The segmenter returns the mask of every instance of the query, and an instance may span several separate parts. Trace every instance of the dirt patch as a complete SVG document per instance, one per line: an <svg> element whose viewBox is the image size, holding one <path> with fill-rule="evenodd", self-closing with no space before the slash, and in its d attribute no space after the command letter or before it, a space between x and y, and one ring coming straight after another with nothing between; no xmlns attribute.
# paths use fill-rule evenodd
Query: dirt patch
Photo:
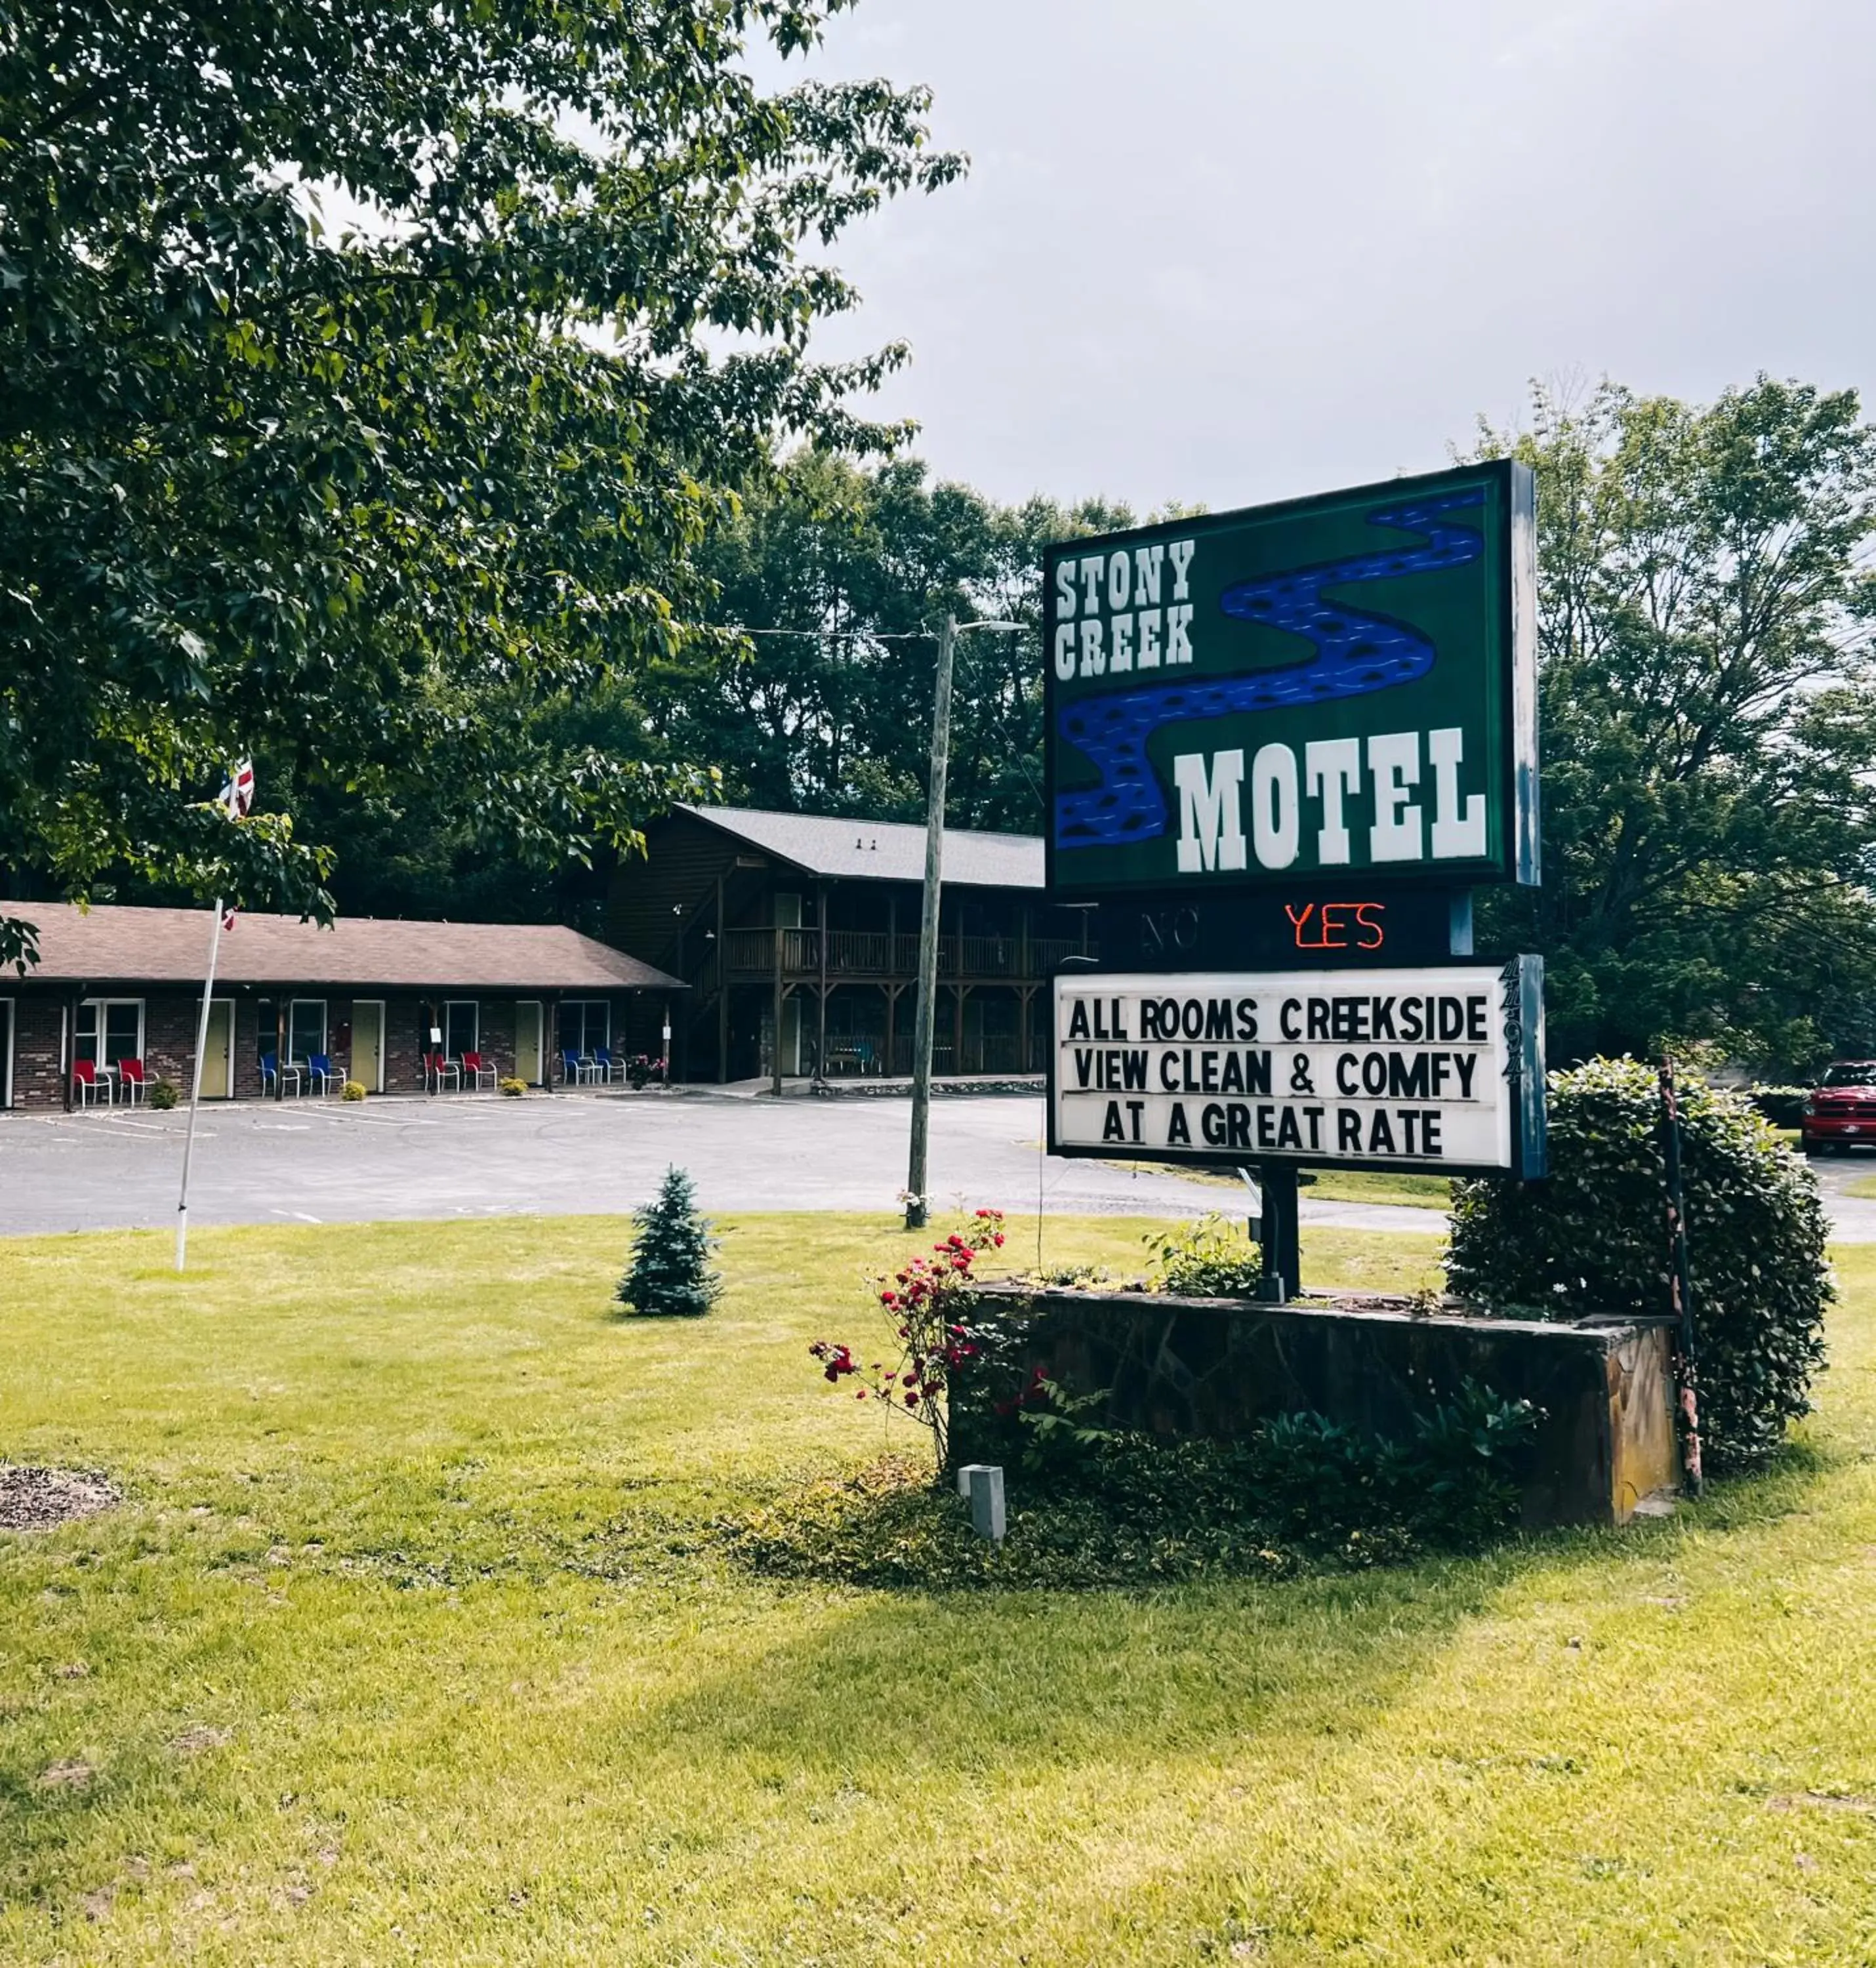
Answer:
<svg viewBox="0 0 1876 1968"><path fill-rule="evenodd" d="M1876 1798L1832 1794L1809 1791L1794 1795L1774 1795L1767 1800L1771 1808L1789 1811L1806 1808L1865 1815L1876 1815Z"/></svg>
<svg viewBox="0 0 1876 1968"><path fill-rule="evenodd" d="M186 1729L172 1740L170 1746L178 1754L192 1756L206 1750L225 1746L231 1739L232 1731L198 1724Z"/></svg>
<svg viewBox="0 0 1876 1968"><path fill-rule="evenodd" d="M92 1516L121 1500L121 1491L99 1473L0 1462L0 1531L40 1531Z"/></svg>

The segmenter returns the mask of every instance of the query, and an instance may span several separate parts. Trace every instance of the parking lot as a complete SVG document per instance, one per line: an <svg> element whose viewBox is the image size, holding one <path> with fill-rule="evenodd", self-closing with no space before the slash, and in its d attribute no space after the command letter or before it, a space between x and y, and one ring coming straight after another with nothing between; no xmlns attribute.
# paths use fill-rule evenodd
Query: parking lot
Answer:
<svg viewBox="0 0 1876 1968"><path fill-rule="evenodd" d="M910 1104L904 1099L768 1101L691 1090L671 1093L380 1099L354 1105L305 1100L205 1107L198 1125L191 1215L197 1224L475 1218L506 1214L617 1213L640 1205L672 1163L691 1170L704 1206L713 1210L892 1210L905 1180ZM0 1115L0 1235L170 1225L174 1220L185 1114L118 1110L73 1115ZM1242 1207L1233 1191L1176 1175L1043 1155L1043 1103L1037 1096L980 1096L933 1102L930 1183L935 1208L989 1206L1025 1212L1189 1215ZM1817 1162L1838 1236L1876 1242L1876 1202L1845 1196L1844 1186L1876 1167L1861 1157ZM1427 1210L1303 1199L1305 1222L1425 1232L1440 1221Z"/></svg>
<svg viewBox="0 0 1876 1968"><path fill-rule="evenodd" d="M671 1163L691 1170L704 1206L714 1210L891 1210L905 1182L910 1105L905 1099L769 1101L687 1091L638 1094L381 1099L353 1105L309 1100L204 1107L198 1125L190 1215L196 1224L467 1218L509 1214L614 1213L641 1204ZM167 1225L174 1221L185 1114L120 1110L69 1115L0 1116L0 1235ZM1020 1096L941 1099L933 1105L930 1183L934 1204L1075 1212L1186 1214L1235 1206L1231 1192L1171 1176L1044 1157L1040 1097ZM1354 1205L1308 1204L1311 1219L1352 1227L1429 1228L1428 1212Z"/></svg>

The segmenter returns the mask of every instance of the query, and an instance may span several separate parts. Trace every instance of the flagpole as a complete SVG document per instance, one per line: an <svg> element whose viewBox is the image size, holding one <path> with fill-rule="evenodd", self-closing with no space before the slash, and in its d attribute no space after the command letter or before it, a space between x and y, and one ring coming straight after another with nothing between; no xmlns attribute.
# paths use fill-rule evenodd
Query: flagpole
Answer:
<svg viewBox="0 0 1876 1968"><path fill-rule="evenodd" d="M180 1274L185 1270L188 1219L188 1194L193 1141L220 941L224 920L223 900L218 897L215 903L208 965L198 1029L182 1168L176 1251L176 1270Z"/></svg>

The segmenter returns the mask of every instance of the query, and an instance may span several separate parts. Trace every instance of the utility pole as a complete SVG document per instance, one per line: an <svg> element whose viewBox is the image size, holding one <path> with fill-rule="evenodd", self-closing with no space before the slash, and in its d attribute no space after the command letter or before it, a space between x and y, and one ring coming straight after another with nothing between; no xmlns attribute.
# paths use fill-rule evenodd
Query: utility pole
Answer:
<svg viewBox="0 0 1876 1968"><path fill-rule="evenodd" d="M913 1067L912 1111L905 1220L907 1229L923 1228L927 1222L927 1186L931 1072L934 1037L943 832L956 623L954 617L946 613L939 639L928 795L927 833L922 906Z"/></svg>
<svg viewBox="0 0 1876 1968"><path fill-rule="evenodd" d="M928 795L927 836L921 920L913 1066L912 1113L905 1219L907 1229L922 1228L927 1223L927 1172L931 1071L934 1040L943 832L956 638L961 633L981 629L1021 630L1025 625L1008 621L980 621L960 625L947 613L940 634Z"/></svg>

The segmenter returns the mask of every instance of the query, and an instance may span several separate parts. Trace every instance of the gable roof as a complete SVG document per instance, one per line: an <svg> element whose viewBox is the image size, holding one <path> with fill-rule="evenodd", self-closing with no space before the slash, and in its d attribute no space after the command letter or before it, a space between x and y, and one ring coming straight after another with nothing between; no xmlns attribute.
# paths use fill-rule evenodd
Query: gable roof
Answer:
<svg viewBox="0 0 1876 1968"><path fill-rule="evenodd" d="M684 983L622 952L564 926L493 924L363 918L342 918L328 929L290 916L242 913L219 944L217 982L275 986L312 984L394 988L540 991L686 990ZM211 919L208 910L102 905L83 911L73 905L0 901L0 916L19 917L37 926L40 961L27 972L27 982L176 982L200 986L207 960ZM8 987L11 972L0 974L0 993Z"/></svg>
<svg viewBox="0 0 1876 1968"><path fill-rule="evenodd" d="M923 824L859 821L763 810L686 805L677 809L807 872L826 878L923 883L927 831ZM1044 884L1044 842L1040 836L947 829L944 830L943 878L946 886L1041 889Z"/></svg>

